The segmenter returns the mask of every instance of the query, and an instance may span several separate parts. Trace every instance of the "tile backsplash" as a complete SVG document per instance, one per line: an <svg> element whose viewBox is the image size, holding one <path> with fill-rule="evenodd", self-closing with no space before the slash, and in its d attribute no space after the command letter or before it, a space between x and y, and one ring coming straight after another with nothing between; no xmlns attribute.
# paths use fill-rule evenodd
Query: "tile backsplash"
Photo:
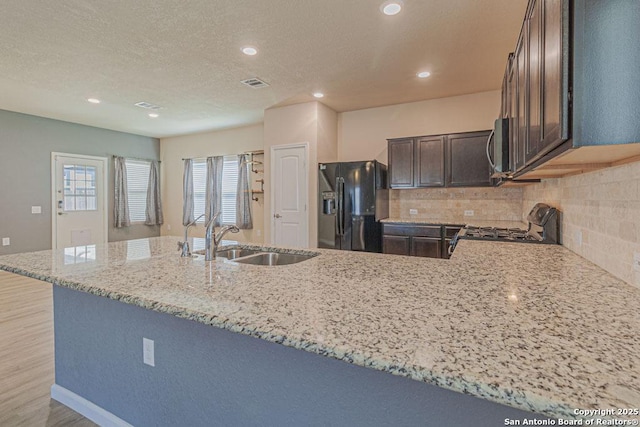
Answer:
<svg viewBox="0 0 640 427"><path fill-rule="evenodd" d="M640 271L634 269L634 254L640 254L640 161L624 165L613 167L578 175L554 179L546 179L539 183L524 188L522 212L524 216L536 202L545 202L561 210L561 224L562 242L564 246L596 264L626 282L640 287Z"/></svg>
<svg viewBox="0 0 640 427"><path fill-rule="evenodd" d="M484 220L499 220L518 221L522 219L522 188L516 187L503 187L499 188L481 187L467 187L465 188L434 188L390 190L390 210L389 214L390 218L425 220L447 219L453 222L463 223ZM465 216L466 211L473 211L473 215L469 217L470 212Z"/></svg>

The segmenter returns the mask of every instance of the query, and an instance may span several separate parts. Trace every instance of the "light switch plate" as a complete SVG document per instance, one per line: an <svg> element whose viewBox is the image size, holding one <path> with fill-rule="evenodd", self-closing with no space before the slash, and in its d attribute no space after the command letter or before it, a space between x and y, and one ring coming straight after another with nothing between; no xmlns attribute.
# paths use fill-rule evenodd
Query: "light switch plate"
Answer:
<svg viewBox="0 0 640 427"><path fill-rule="evenodd" d="M474 210L465 210L464 212L464 216L474 216Z"/></svg>
<svg viewBox="0 0 640 427"><path fill-rule="evenodd" d="M416 209L409 209L409 214L412 215L416 215L418 214L418 210Z"/></svg>
<svg viewBox="0 0 640 427"><path fill-rule="evenodd" d="M640 252L635 252L634 255L634 261L633 265L635 270L638 271L640 271Z"/></svg>
<svg viewBox="0 0 640 427"><path fill-rule="evenodd" d="M4 238L2 238L2 245L5 246L9 246L10 244L10 238L8 237Z"/></svg>
<svg viewBox="0 0 640 427"><path fill-rule="evenodd" d="M34 214L41 214L42 212L41 206L32 206L31 209L31 213Z"/></svg>

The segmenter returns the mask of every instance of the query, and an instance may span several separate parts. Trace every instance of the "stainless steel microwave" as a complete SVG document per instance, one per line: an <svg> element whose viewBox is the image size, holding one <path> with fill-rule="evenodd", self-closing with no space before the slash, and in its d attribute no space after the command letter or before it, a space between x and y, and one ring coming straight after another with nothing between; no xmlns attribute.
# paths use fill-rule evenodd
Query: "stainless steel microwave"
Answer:
<svg viewBox="0 0 640 427"><path fill-rule="evenodd" d="M500 178L508 176L511 173L509 161L509 119L505 118L500 118L494 121L494 129L487 142L487 156L493 170L492 177L496 178Z"/></svg>

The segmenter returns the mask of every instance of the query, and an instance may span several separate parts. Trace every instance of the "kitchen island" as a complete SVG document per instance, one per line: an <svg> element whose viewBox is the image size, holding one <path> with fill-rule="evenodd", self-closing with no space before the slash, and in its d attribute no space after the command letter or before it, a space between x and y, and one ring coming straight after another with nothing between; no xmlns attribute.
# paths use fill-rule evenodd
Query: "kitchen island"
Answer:
<svg viewBox="0 0 640 427"><path fill-rule="evenodd" d="M640 291L560 246L461 240L451 260L431 259L314 249L319 255L298 264L273 267L234 264L221 259L208 263L202 258L180 258L175 249L175 236L106 244L81 253L76 249L0 256L0 268L54 283L56 350L56 387L79 395L133 424L143 424L155 416L164 421L177 414L184 420L194 411L240 414L239 424L279 424L303 420L294 416L298 405L323 406L324 402L344 401L343 415L370 424L352 405L375 403L384 413L398 410L407 416L395 425L409 425L416 420L408 412L423 405L425 425L430 425L430 414L451 426L463 424L455 418L469 411L476 425L486 425L478 415L504 410L502 418L535 417L512 407L556 418L577 418L581 409L640 408L640 311ZM142 363L142 337L155 339L155 368ZM305 384L306 378L316 389L297 389L292 384ZM331 420L311 418L307 424L332 424ZM268 412L259 404L267 395L272 406ZM148 409L155 401L164 411ZM436 413L448 401L447 413ZM321 407L307 416L321 416ZM224 396L245 396L225 400Z"/></svg>

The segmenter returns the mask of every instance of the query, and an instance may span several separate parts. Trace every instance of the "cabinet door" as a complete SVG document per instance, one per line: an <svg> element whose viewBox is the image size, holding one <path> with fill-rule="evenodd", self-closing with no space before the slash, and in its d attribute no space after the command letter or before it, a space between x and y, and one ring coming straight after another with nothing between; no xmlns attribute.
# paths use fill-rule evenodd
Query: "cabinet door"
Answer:
<svg viewBox="0 0 640 427"><path fill-rule="evenodd" d="M417 187L441 187L445 185L445 136L434 136L432 137L422 137L417 139L416 144L416 173L415 182Z"/></svg>
<svg viewBox="0 0 640 427"><path fill-rule="evenodd" d="M529 133L528 132L528 70L527 59L528 27L528 21L525 20L520 38L517 45L516 50L517 86L517 144L515 156L516 164L516 171L525 167L525 155Z"/></svg>
<svg viewBox="0 0 640 427"><path fill-rule="evenodd" d="M388 254L407 255L411 255L410 247L410 243L411 237L407 236L383 235L383 253Z"/></svg>
<svg viewBox="0 0 640 427"><path fill-rule="evenodd" d="M508 116L509 118L509 169L511 171L515 171L516 167L518 140L518 109L517 86L517 62L514 54L514 56L509 65L509 75L508 82L509 100L508 104L509 112Z"/></svg>
<svg viewBox="0 0 640 427"><path fill-rule="evenodd" d="M568 131L568 41L563 38L563 28L568 10L567 0L539 0L542 5L542 51L543 55L542 72L542 113L541 120L542 132L539 153L543 154L554 148L564 141L569 138Z"/></svg>
<svg viewBox="0 0 640 427"><path fill-rule="evenodd" d="M541 140L541 78L542 46L542 5L544 0L534 0L531 7L529 19L528 52L528 77L529 81L528 90L528 113L529 117L528 124L528 136L526 145L525 162L528 164L537 157Z"/></svg>
<svg viewBox="0 0 640 427"><path fill-rule="evenodd" d="M448 135L449 165L449 171L447 185L452 186L491 186L491 168L486 155L486 145L491 131L478 132Z"/></svg>
<svg viewBox="0 0 640 427"><path fill-rule="evenodd" d="M388 140L389 181L390 188L414 187L414 141L411 137L407 139L392 140Z"/></svg>
<svg viewBox="0 0 640 427"><path fill-rule="evenodd" d="M441 258L442 252L442 239L438 238L426 237L412 237L411 248L411 256L427 257L436 258Z"/></svg>

